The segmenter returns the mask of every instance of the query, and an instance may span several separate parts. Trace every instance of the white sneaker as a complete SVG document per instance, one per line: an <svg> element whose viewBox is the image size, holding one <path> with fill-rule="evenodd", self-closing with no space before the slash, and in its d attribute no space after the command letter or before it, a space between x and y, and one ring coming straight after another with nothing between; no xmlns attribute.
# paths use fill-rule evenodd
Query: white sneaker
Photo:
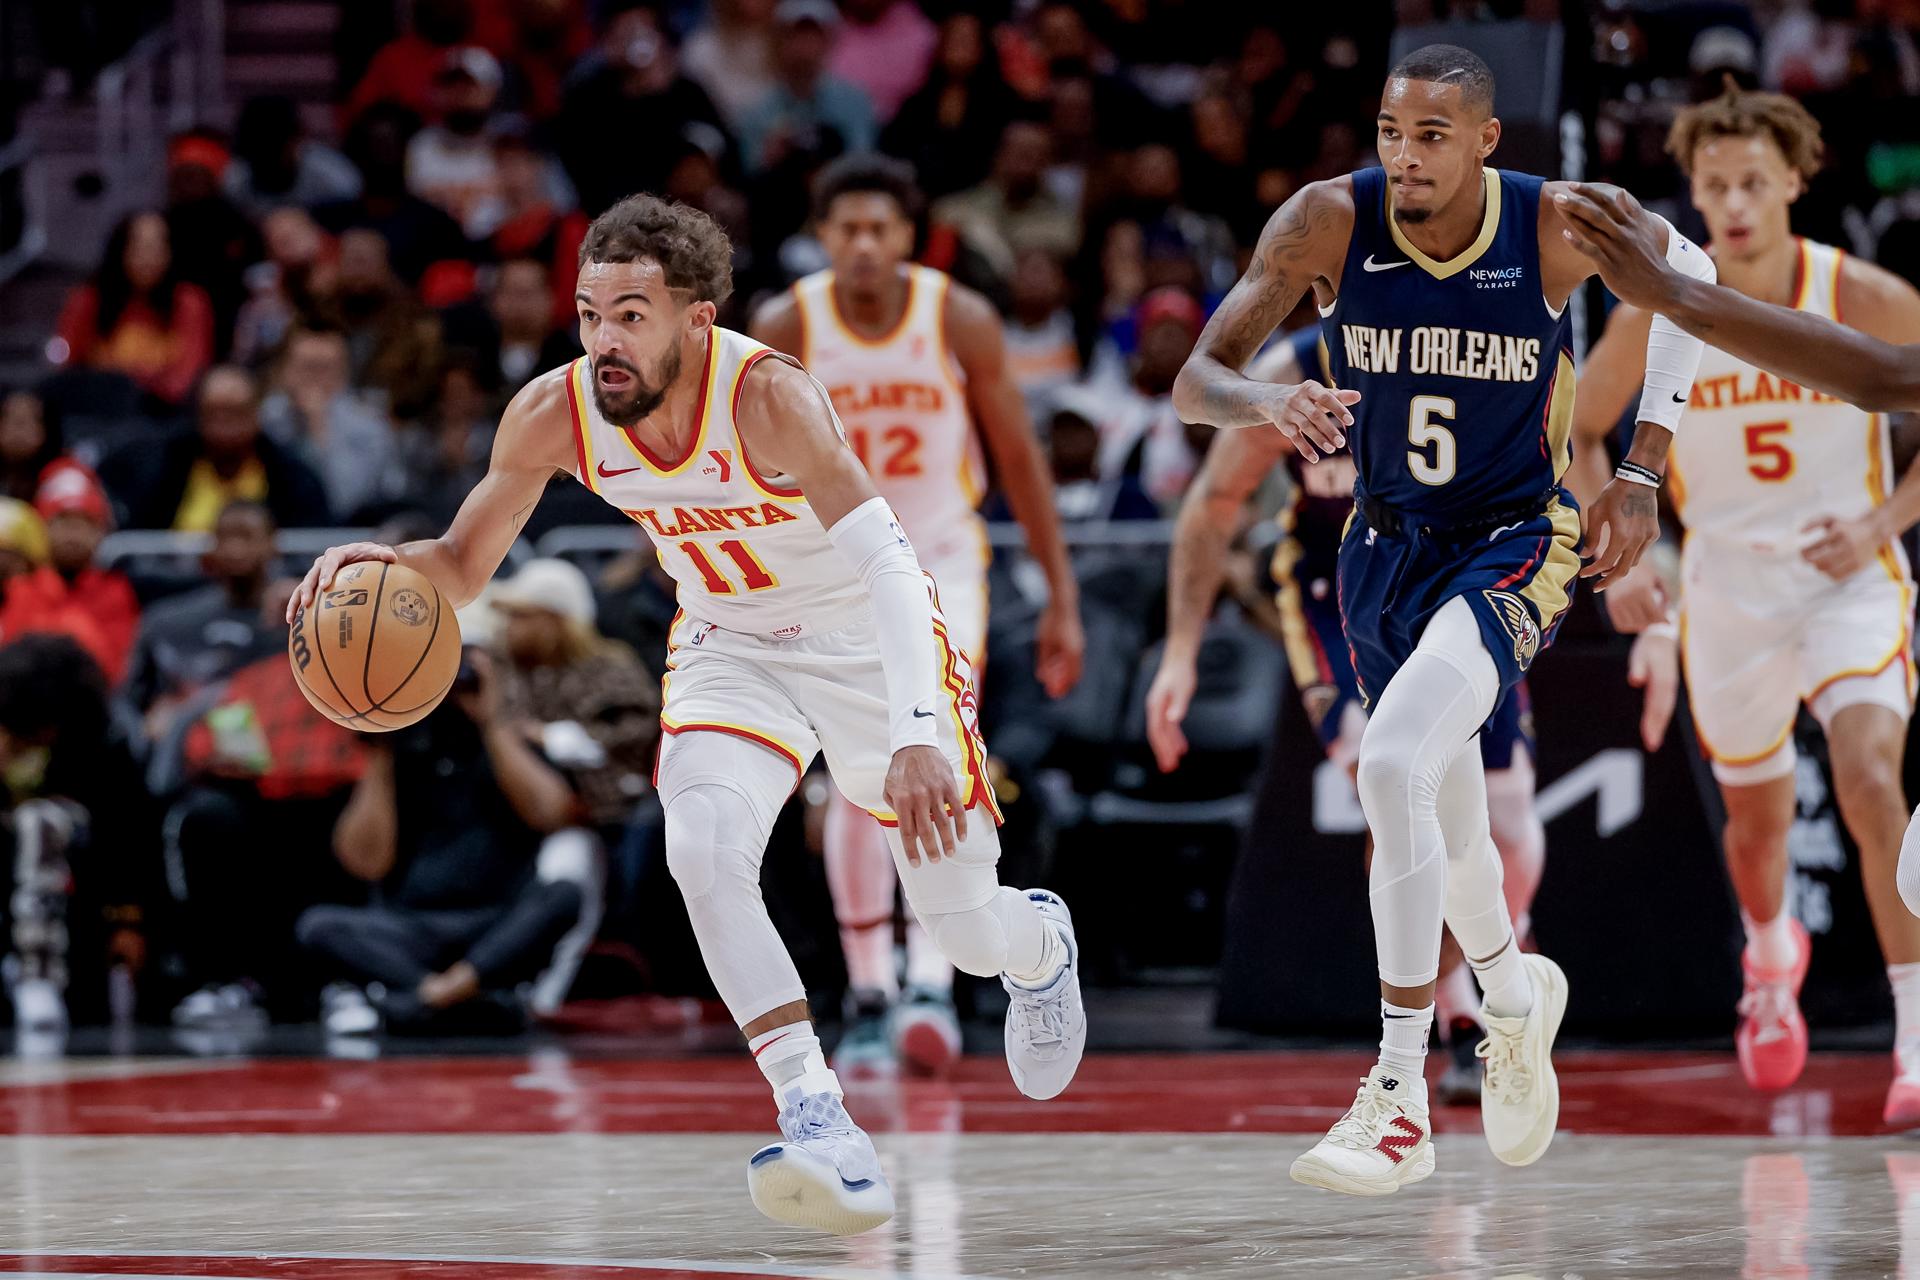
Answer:
<svg viewBox="0 0 1920 1280"><path fill-rule="evenodd" d="M937 1077L944 1076L962 1050L961 1029L951 992L927 987L909 988L893 1011L891 1025L892 1043L900 1061L916 1074Z"/></svg>
<svg viewBox="0 0 1920 1280"><path fill-rule="evenodd" d="M1006 1054L1013 1081L1023 1094L1035 1100L1049 1100L1064 1091L1073 1079L1084 1052L1087 1024L1077 970L1077 945L1070 915L1064 903L1049 891L1027 890L1027 897L1062 938L1067 960L1049 986L1036 990L1025 987L1003 974L1001 983L1011 999L1005 1025Z"/></svg>
<svg viewBox="0 0 1920 1280"><path fill-rule="evenodd" d="M68 1016L62 992L52 981L42 978L21 980L14 984L11 992L16 1028L25 1031L52 1031L62 1029L67 1025Z"/></svg>
<svg viewBox="0 0 1920 1280"><path fill-rule="evenodd" d="M1319 1143L1295 1160L1289 1172L1294 1181L1351 1195L1383 1196L1431 1176L1436 1165L1425 1091L1378 1066L1364 1079L1349 1110Z"/></svg>
<svg viewBox="0 0 1920 1280"><path fill-rule="evenodd" d="M844 1236L865 1232L890 1220L896 1205L870 1137L851 1120L840 1098L828 1092L804 1096L781 1111L778 1122L787 1141L764 1146L749 1159L749 1191L754 1204L765 1216L784 1223L814 1228Z"/></svg>
<svg viewBox="0 0 1920 1280"><path fill-rule="evenodd" d="M331 1036L362 1036L372 1034L380 1028L380 1017L364 990L348 983L334 983L325 988L322 995L322 1020L326 1033Z"/></svg>
<svg viewBox="0 0 1920 1280"><path fill-rule="evenodd" d="M265 1014L246 985L238 982L221 985L210 985L190 994L173 1009L172 1020L176 1026L191 1029L245 1029L264 1024Z"/></svg>
<svg viewBox="0 0 1920 1280"><path fill-rule="evenodd" d="M1533 986L1533 1010L1522 1018L1501 1018L1482 1012L1487 1034L1475 1051L1485 1064L1481 1098L1483 1129L1492 1153L1506 1165L1530 1165L1545 1153L1557 1128L1560 1092L1550 1054L1563 1018L1568 997L1568 982L1560 967L1539 953L1522 956Z"/></svg>

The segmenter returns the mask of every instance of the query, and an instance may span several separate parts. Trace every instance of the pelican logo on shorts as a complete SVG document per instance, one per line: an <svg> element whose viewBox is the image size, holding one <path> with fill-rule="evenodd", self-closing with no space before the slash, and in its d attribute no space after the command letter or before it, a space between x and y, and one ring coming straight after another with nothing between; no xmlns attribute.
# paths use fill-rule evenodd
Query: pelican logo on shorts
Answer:
<svg viewBox="0 0 1920 1280"><path fill-rule="evenodd" d="M1312 727L1317 733L1338 697L1338 688L1330 684L1318 684L1303 690L1302 699Z"/></svg>
<svg viewBox="0 0 1920 1280"><path fill-rule="evenodd" d="M429 619L431 611L427 601L419 592L409 588L403 588L393 596L390 608L393 615L400 622L411 627L416 627L423 624Z"/></svg>
<svg viewBox="0 0 1920 1280"><path fill-rule="evenodd" d="M1483 595L1513 642L1515 662L1523 672L1529 668L1540 647L1540 628L1531 610L1523 599L1514 593L1502 590L1485 589Z"/></svg>

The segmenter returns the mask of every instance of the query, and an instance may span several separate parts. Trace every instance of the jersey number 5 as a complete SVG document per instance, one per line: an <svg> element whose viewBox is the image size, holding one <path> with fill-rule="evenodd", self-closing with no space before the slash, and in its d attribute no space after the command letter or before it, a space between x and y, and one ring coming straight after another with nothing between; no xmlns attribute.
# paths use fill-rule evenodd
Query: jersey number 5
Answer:
<svg viewBox="0 0 1920 1280"><path fill-rule="evenodd" d="M1447 484L1454 477L1457 467L1457 446L1453 433L1435 420L1453 421L1456 415L1456 403L1452 398L1432 395L1417 395L1410 402L1408 435L1409 443L1415 446L1407 455L1410 472L1421 483L1432 486Z"/></svg>
<svg viewBox="0 0 1920 1280"><path fill-rule="evenodd" d="M1748 470L1753 477L1764 482L1778 482L1786 480L1794 471L1794 457L1784 440L1790 431L1791 423L1786 421L1749 424L1745 429L1745 442L1748 459Z"/></svg>
<svg viewBox="0 0 1920 1280"><path fill-rule="evenodd" d="M779 585L777 580L742 541L730 539L719 543L717 548L730 559L740 571L745 589L750 592L765 590ZM699 544L688 540L680 544L680 549L686 554L702 577L705 590L712 595L727 595L735 593L735 587L716 567Z"/></svg>

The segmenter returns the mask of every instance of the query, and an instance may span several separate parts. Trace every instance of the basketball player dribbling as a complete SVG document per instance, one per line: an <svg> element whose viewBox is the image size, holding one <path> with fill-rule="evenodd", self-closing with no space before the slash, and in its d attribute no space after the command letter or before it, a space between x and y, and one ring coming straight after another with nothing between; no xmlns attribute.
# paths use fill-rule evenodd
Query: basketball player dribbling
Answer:
<svg viewBox="0 0 1920 1280"><path fill-rule="evenodd" d="M1798 1000L1811 941L1787 903L1789 833L1796 815L1794 724L1803 701L1825 729L1839 811L1859 850L1864 887L1897 1006L1894 1078L1883 1114L1889 1126L1920 1125L1920 923L1899 901L1895 868L1908 813L1900 775L1913 699L1913 581L1899 537L1920 518L1920 468L1910 468L1890 492L1891 440L1886 418L1798 385L1709 346L1691 393L1688 428L1676 441L1668 472L1673 506L1687 528L1675 629L1663 584L1650 561L1609 593L1608 606L1621 630L1642 630L1635 660L1671 671L1677 649L1686 669L1691 709L1728 813L1722 843L1747 934L1736 1053L1750 1086L1779 1090L1799 1079L1809 1043ZM1730 88L1722 97L1680 111L1668 142L1708 226L1719 278L1729 288L1839 321L1891 342L1920 339L1920 292L1879 267L1792 234L1789 212L1822 158L1819 125L1793 98ZM1615 310L1583 373L1578 432L1594 473L1605 471L1605 438L1639 385L1649 313L1626 305Z"/></svg>
<svg viewBox="0 0 1920 1280"><path fill-rule="evenodd" d="M1051 491L1050 475L1018 388L1008 374L1002 321L987 300L935 270L910 263L920 198L911 167L888 157L856 153L832 162L815 178L815 228L833 266L805 278L760 308L749 325L752 337L798 359L826 387L853 449L904 526L922 565L933 578L950 637L979 676L985 660L989 549L978 505L984 486L981 440L986 443L1010 507L1026 529L1030 551L1048 579L1049 599L1038 620L1035 667L1048 694L1062 696L1078 678L1084 649L1076 588ZM824 854L849 978L848 1029L833 1057L836 1069L857 1075L890 1069L897 1061L928 1075L944 1072L961 1048L952 996L953 970L909 911L906 936L906 991L902 997L893 947L897 877L881 826L844 797L836 797L827 813Z"/></svg>
<svg viewBox="0 0 1920 1280"><path fill-rule="evenodd" d="M1338 591L1346 639L1370 714L1360 747L1356 781L1374 844L1369 880L1382 998L1382 1050L1345 1117L1292 1167L1295 1180L1352 1194L1385 1195L1434 1170L1424 1066L1444 920L1480 978L1487 1041L1480 1109L1489 1147L1505 1164L1527 1165L1545 1154L1558 1120L1558 1089L1550 1052L1568 998L1565 976L1548 958L1520 951L1501 892L1501 865L1489 833L1484 775L1473 741L1558 626L1576 577L1627 573L1657 533L1655 491L1701 347L1656 317L1634 447L1589 516L1590 566L1580 568L1580 516L1559 486L1569 458L1574 379L1565 304L1594 268L1564 241L1550 182L1485 166L1500 137L1490 70L1469 50L1436 44L1411 52L1388 76L1376 129L1381 167L1305 186L1268 223L1249 269L1215 313L1174 389L1182 419L1233 428L1276 428L1311 462L1353 440L1357 506L1339 550ZM1319 307L1336 392L1316 381L1276 385L1247 378L1240 370L1311 288ZM1660 247L1682 269L1711 277L1708 257L1667 227Z"/></svg>
<svg viewBox="0 0 1920 1280"><path fill-rule="evenodd" d="M315 562L288 606L290 620L349 562L384 559L424 572L456 606L472 600L492 576L555 472L570 474L642 525L676 583L681 609L670 632L657 785L665 813L666 852L710 974L775 1094L784 1140L761 1148L748 1163L753 1203L773 1219L849 1235L890 1219L895 1201L870 1140L848 1115L811 1023L801 980L761 900L760 863L775 818L815 754L822 752L841 791L884 822L909 904L949 962L976 976L1000 976L1010 996L1005 1049L1015 1083L1031 1098L1053 1098L1071 1082L1086 1040L1072 924L1053 894L998 885L999 843L967 658L952 641L906 534L846 443L825 391L793 360L714 323L731 289L729 241L702 212L638 195L596 218L582 243L576 299L585 357L528 384L506 409L487 471L441 538L392 547L360 542L330 549Z"/></svg>
<svg viewBox="0 0 1920 1280"><path fill-rule="evenodd" d="M1289 666L1309 719L1329 758L1354 776L1366 720L1333 589L1341 534L1353 509L1354 459L1344 451L1307 465L1278 432L1235 431L1217 434L1179 511L1169 562L1167 638L1147 701L1147 734L1161 770L1173 771L1188 748L1181 726L1197 686L1198 655L1208 616L1226 574L1227 552L1242 525L1244 509L1276 465L1286 464L1292 480L1292 495L1278 517L1283 533L1272 555L1275 601ZM1501 861L1503 891L1518 939L1528 939L1530 907L1545 864L1545 828L1536 809L1532 716L1523 679L1501 703L1477 741L1486 777L1491 835ZM1436 1087L1443 1103L1478 1103L1482 1070L1476 1052L1484 1044L1476 992L1457 943L1448 934L1441 951L1435 997L1436 1024L1450 1057ZM1271 382L1326 381L1324 344L1316 327L1271 344L1248 366L1248 376Z"/></svg>

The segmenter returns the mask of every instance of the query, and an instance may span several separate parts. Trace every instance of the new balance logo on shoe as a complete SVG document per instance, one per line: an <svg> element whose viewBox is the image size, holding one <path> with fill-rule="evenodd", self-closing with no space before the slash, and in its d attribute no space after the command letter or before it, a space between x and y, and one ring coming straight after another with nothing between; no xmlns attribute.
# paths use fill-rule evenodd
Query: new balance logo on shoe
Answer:
<svg viewBox="0 0 1920 1280"><path fill-rule="evenodd" d="M1404 1160L1406 1151L1418 1145L1424 1136L1422 1130L1402 1115L1392 1120L1392 1127L1400 1132L1383 1134L1376 1146L1378 1150L1396 1164Z"/></svg>

